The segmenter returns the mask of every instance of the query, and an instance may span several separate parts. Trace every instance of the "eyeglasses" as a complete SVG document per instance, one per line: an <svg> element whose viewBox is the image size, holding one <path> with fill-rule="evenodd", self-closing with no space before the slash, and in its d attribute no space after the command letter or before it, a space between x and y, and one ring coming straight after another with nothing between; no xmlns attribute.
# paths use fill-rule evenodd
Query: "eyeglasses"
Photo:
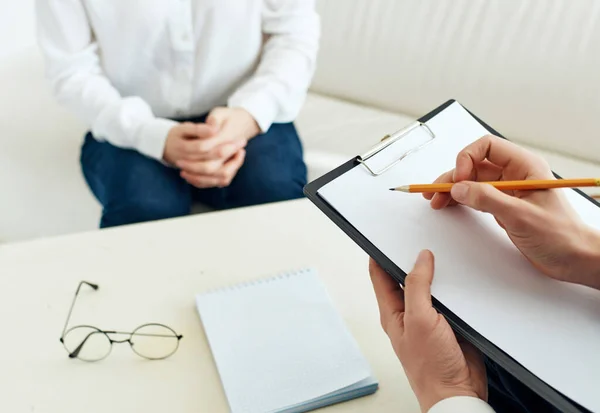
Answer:
<svg viewBox="0 0 600 413"><path fill-rule="evenodd" d="M67 351L70 359L76 358L84 361L93 362L105 359L111 352L113 344L129 343L133 351L141 357L151 360L160 360L168 358L176 352L183 337L167 326L154 323L141 325L131 332L109 331L102 330L94 326L80 325L67 329L70 318L78 295L82 286L86 285L98 291L99 286L85 281L81 281L75 293L60 340Z"/></svg>

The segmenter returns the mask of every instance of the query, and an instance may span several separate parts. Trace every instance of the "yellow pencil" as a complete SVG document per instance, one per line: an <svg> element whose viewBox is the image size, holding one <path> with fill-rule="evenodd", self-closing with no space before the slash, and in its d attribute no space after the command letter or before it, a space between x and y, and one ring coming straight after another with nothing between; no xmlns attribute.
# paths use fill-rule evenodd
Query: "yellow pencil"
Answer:
<svg viewBox="0 0 600 413"><path fill-rule="evenodd" d="M484 182L491 185L500 190L537 190L559 188L600 187L600 178L588 178L586 179L569 179L547 180L528 180ZM407 185L389 189L392 191L396 191L412 193L427 193L450 192L454 183L436 183L432 184L427 184Z"/></svg>

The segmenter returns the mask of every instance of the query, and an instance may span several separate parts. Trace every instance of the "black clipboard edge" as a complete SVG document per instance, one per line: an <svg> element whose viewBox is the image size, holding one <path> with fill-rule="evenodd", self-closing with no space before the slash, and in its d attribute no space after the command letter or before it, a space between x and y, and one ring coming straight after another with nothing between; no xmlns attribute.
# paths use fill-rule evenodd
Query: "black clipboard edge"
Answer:
<svg viewBox="0 0 600 413"><path fill-rule="evenodd" d="M432 302L437 311L444 315L454 330L527 387L561 411L579 413L590 413L585 408L561 393L540 379L506 353L477 332L432 296ZM335 169L318 178L305 186L304 193L309 200L316 206L373 259L391 276L397 281L403 285L407 274L389 259L317 193L325 185L359 165L358 157L348 161ZM455 102L455 99L451 99L417 120L424 123L431 119ZM478 122L492 134L502 138L506 138L465 108ZM574 190L596 205L600 207L600 203L578 189ZM558 174L554 173L555 177L560 178Z"/></svg>

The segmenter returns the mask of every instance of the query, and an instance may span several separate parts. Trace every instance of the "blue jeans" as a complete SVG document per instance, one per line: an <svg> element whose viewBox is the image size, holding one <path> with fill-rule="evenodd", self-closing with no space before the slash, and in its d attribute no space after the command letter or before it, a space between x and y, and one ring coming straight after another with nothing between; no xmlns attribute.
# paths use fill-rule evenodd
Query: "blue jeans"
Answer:
<svg viewBox="0 0 600 413"><path fill-rule="evenodd" d="M86 136L81 153L81 164L84 176L90 188L103 207L100 227L103 228L189 215L193 202L202 203L214 209L225 209L300 198L307 179L302 147L296 129L292 123L284 124L274 124L269 131L250 140L246 149L245 162L229 186L225 188L197 189L181 178L177 169L168 167L135 151L116 147L107 142L98 142L89 132ZM193 122L204 122L204 117L188 119Z"/></svg>

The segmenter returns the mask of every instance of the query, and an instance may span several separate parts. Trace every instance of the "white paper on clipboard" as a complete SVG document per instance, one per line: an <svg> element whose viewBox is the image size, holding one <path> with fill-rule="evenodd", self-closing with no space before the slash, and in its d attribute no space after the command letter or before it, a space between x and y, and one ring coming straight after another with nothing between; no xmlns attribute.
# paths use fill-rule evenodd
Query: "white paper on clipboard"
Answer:
<svg viewBox="0 0 600 413"><path fill-rule="evenodd" d="M463 148L489 132L458 103L454 103L426 123L437 136L430 144L409 156L384 174L374 177L362 166L356 167L322 187L318 192L332 207L400 268L409 273L420 250L429 248L436 256L436 270L432 291L433 296L471 327L545 382L588 409L600 412L600 355L600 292L586 287L563 283L550 279L534 269L511 242L492 216L463 208L451 208L435 212L420 195L391 192L388 188L415 183L428 183L454 167L456 156ZM406 137L399 140L369 160L371 167L381 167L408 150L411 146L428 138L424 128L416 128ZM564 189L565 194L585 222L600 230L600 208L570 189Z"/></svg>

